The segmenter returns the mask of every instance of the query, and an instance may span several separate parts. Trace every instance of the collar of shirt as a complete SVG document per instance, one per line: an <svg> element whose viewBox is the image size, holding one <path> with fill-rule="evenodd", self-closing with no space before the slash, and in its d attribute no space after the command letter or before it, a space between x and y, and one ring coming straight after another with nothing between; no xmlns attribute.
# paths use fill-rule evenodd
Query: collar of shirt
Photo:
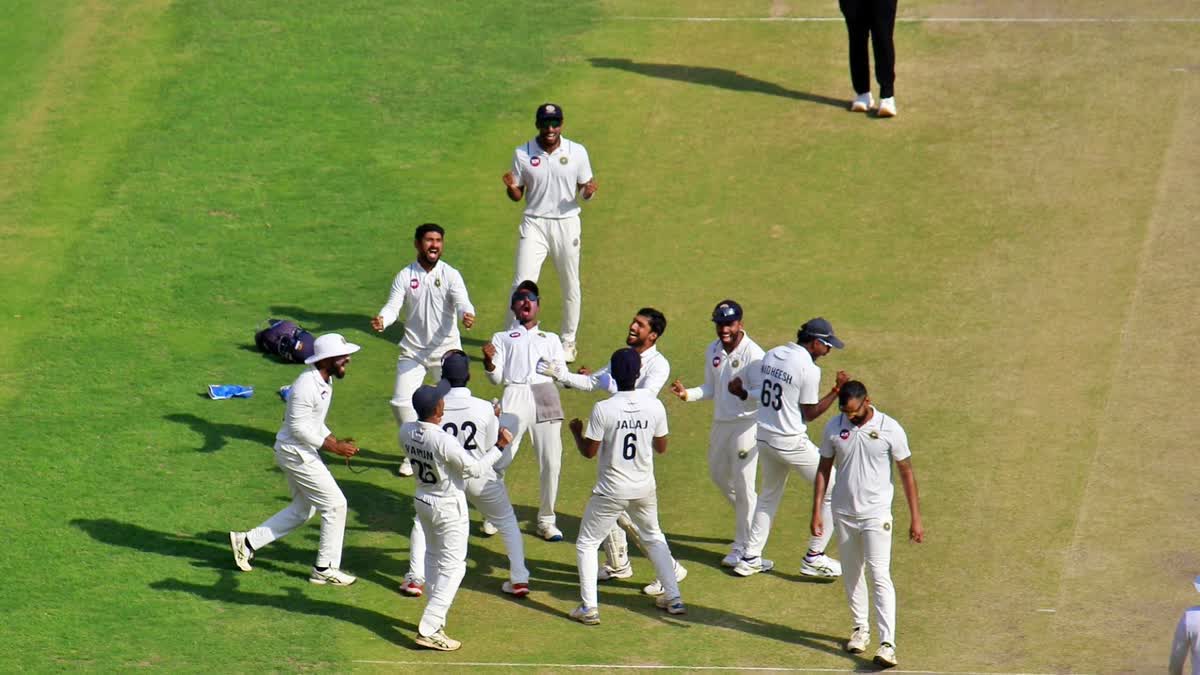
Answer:
<svg viewBox="0 0 1200 675"><path fill-rule="evenodd" d="M553 151L548 153L538 142L537 136L527 143L527 150L530 156L547 156L552 157L559 154L567 153L567 149L571 142L564 137L560 136L560 140L559 144Z"/></svg>
<svg viewBox="0 0 1200 675"><path fill-rule="evenodd" d="M443 399L447 401L452 401L466 400L472 397L471 390L467 387L452 387L447 393Z"/></svg>
<svg viewBox="0 0 1200 675"><path fill-rule="evenodd" d="M328 381L323 377L318 367L314 364L309 364L308 367L319 387L330 389L332 389L332 378Z"/></svg>
<svg viewBox="0 0 1200 675"><path fill-rule="evenodd" d="M432 268L428 271L426 271L419 261L414 260L410 265L409 268L414 275L424 277L437 272L442 264L440 256Z"/></svg>

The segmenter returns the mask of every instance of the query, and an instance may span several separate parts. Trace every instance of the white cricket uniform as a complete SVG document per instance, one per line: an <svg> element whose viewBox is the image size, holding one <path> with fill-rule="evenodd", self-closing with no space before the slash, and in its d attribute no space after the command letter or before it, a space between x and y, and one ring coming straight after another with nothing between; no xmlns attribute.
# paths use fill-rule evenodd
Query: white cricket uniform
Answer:
<svg viewBox="0 0 1200 675"><path fill-rule="evenodd" d="M319 512L322 517L316 567L340 568L347 507L346 499L319 454L319 449L331 432L325 424L333 393L332 381L326 382L317 367L309 365L293 383L286 404L285 416L274 446L276 463L286 475L292 499L290 504L247 534L250 546L256 550L288 534Z"/></svg>
<svg viewBox="0 0 1200 675"><path fill-rule="evenodd" d="M597 608L598 548L621 514L626 512L641 533L647 556L651 559L668 598L680 597L671 552L658 523L656 486L653 469L653 439L667 436L668 430L665 408L661 402L644 391L621 391L594 406L583 437L601 442L597 458L597 480L582 517L576 549L583 605Z"/></svg>
<svg viewBox="0 0 1200 675"><path fill-rule="evenodd" d="M525 207L516 255L512 291L524 280L537 281L546 256L550 255L559 276L563 299L562 340L574 343L579 322L581 298L579 268L581 242L580 207L577 197L579 185L591 181L593 176L588 154L584 146L560 136L560 145L551 153L544 152L536 138L514 149L512 170L517 186L524 188ZM515 319L510 319L510 328L517 326Z"/></svg>
<svg viewBox="0 0 1200 675"><path fill-rule="evenodd" d="M711 480L735 511L735 532L731 550L740 555L744 554L757 498L755 484L758 462L756 443L756 424L757 400L749 397L744 401L728 392L728 383L736 377L747 383L749 373L759 368L764 352L744 331L741 340L731 353L726 353L720 340L714 340L706 350L705 380L702 386L688 389L686 401L691 402L713 399L714 405L708 460Z"/></svg>
<svg viewBox="0 0 1200 675"><path fill-rule="evenodd" d="M539 525L555 526L554 508L557 495L562 452L561 419L537 423L535 402L530 385L554 382L551 378L536 372L536 365L539 359L555 363L562 371L566 370L565 357L560 339L556 334L543 331L536 324L531 330L521 326L494 334L491 343L497 349L493 359L494 371L485 372L492 384L503 384L501 425L513 431L513 438L509 455L515 457L525 432L529 432L538 462L540 483ZM507 460L500 468L507 466Z"/></svg>
<svg viewBox="0 0 1200 675"><path fill-rule="evenodd" d="M891 474L891 462L905 460L911 456L906 433L896 420L874 408L872 417L861 426L856 426L841 413L826 424L821 439L820 456L833 458L839 481L831 488L833 520L836 524L846 594L854 626L868 626L868 596L865 573L869 568L871 579L871 599L875 610L880 641L895 645L896 611L896 595L890 573L890 559L893 520L891 510L894 490Z"/></svg>
<svg viewBox="0 0 1200 675"><path fill-rule="evenodd" d="M434 424L418 421L404 423L400 429L400 438L414 471L415 480L414 507L427 540L427 549L425 553L427 604L418 628L420 634L427 636L444 627L448 611L464 575L469 523L464 489L467 480L482 478L502 454L498 448L492 447L478 459L471 456L454 437Z"/></svg>
<svg viewBox="0 0 1200 675"><path fill-rule="evenodd" d="M810 483L814 480L820 457L818 448L809 440L801 406L819 403L820 370L805 347L794 342L771 349L762 357L760 368L749 372L748 399L758 400L756 419L761 484L745 552L747 559L759 556L766 544L774 516L782 499L790 472L796 469ZM824 551L835 529L831 524L820 537L812 537L809 542L809 550ZM826 515L825 522L832 523L828 496L824 510ZM829 489L833 489L834 477L831 473Z"/></svg>
<svg viewBox="0 0 1200 675"><path fill-rule="evenodd" d="M514 583L529 583L529 572L525 564L523 542L514 511L502 477L490 466L477 478L465 481L465 491L468 501L480 511L485 519L493 523L498 529L508 554L510 566L510 580ZM443 430L456 438L470 457L476 461L482 460L486 450L495 445L499 435L499 421L490 402L472 396L467 387L454 387L444 397L445 409L441 424ZM418 580L425 580L425 559L426 543L423 529L418 519L414 524L411 539L409 573Z"/></svg>
<svg viewBox="0 0 1200 675"><path fill-rule="evenodd" d="M439 259L428 273L416 260L398 273L393 281L387 302L379 312L383 319L385 328L396 321L402 309L404 310L404 335L399 342L400 350L391 405L399 423L417 420L411 402L412 395L429 373L435 381L440 380L440 361L446 351L462 348L457 322L466 314L474 314L475 310L470 301L462 275L454 268Z"/></svg>
<svg viewBox="0 0 1200 675"><path fill-rule="evenodd" d="M1200 675L1200 605L1186 609L1177 624L1172 642L1168 673L1172 675L1183 675L1185 661L1190 655L1191 665L1190 671L1192 675Z"/></svg>

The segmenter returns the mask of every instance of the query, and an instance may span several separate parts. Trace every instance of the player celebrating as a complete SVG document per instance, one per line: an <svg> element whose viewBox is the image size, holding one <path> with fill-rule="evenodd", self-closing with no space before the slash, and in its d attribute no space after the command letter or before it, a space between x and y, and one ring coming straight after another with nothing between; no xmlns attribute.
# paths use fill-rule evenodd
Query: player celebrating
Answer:
<svg viewBox="0 0 1200 675"><path fill-rule="evenodd" d="M416 477L414 506L428 541L425 561L428 572L426 608L420 620L416 642L420 646L443 651L456 651L462 643L447 636L444 630L447 614L464 575L469 523L464 489L466 480L479 479L492 467L511 440L511 434L505 429L500 429L498 442L475 461L456 439L441 428L445 406L444 398L451 388L450 382L443 380L436 386L423 385L413 394L412 403L419 420L401 425L400 435Z"/></svg>
<svg viewBox="0 0 1200 675"><path fill-rule="evenodd" d="M581 239L579 196L586 201L592 198L597 188L586 149L581 145L562 137L563 113L561 106L547 102L536 109L535 120L539 135L514 150L512 170L502 176L508 198L515 202L524 198L526 203L516 255L513 292L523 280L537 281L546 256L550 255L559 276L563 298L562 339L567 363L576 359L576 343L581 301L579 266ZM515 328L518 322L510 322L509 328Z"/></svg>
<svg viewBox="0 0 1200 675"><path fill-rule="evenodd" d="M554 509L557 495L562 449L560 432L563 415L557 388L550 377L538 373L536 369L539 360L545 360L565 371L563 348L557 335L539 330L537 317L540 310L538 288L535 282L527 280L520 283L511 298L510 307L519 324L515 329L495 333L490 343L483 345L484 366L488 379L494 384L503 384L501 426L514 431L511 455L515 456L525 432L530 434L539 465L540 491L537 531L547 541L562 541L563 534L557 527Z"/></svg>
<svg viewBox="0 0 1200 675"><path fill-rule="evenodd" d="M896 600L890 573L893 486L891 478L891 463L895 461L910 511L909 539L920 544L924 537L917 487L906 433L897 421L873 407L865 385L854 379L840 386L839 403L841 413L827 424L821 437L820 460L815 480L811 532L816 537L823 537L827 524L825 502L826 490L833 468L837 468L838 480L832 491L832 509L843 566L845 591L854 625L845 649L851 653L862 653L870 642L865 571L869 567L871 579L871 601L882 641L873 661L884 668L897 665L895 650Z"/></svg>
<svg viewBox="0 0 1200 675"><path fill-rule="evenodd" d="M685 402L714 399L713 419L708 456L710 478L735 511L735 533L730 552L720 563L726 567L735 567L744 555L756 501L755 482L759 455L755 446L757 400L736 398L728 389L729 382L759 368L764 352L743 330L743 310L736 301L728 299L720 302L713 310L712 316L717 338L706 350L705 382L702 386L688 389L677 379L672 385L672 392Z"/></svg>
<svg viewBox="0 0 1200 675"><path fill-rule="evenodd" d="M680 596L669 547L658 523L656 488L651 450L659 454L666 452L668 430L665 409L659 400L635 389L641 359L636 349L626 348L613 353L610 363L610 373L617 383L618 393L594 406L585 432L581 421L576 418L569 425L580 453L588 459L598 456L597 481L582 517L576 548L581 588L582 604L570 613L571 618L587 625L597 625L600 619L597 599L598 547L621 513L628 513L642 535L646 551L664 585L664 592L656 598L655 605L674 615L687 613Z"/></svg>
<svg viewBox="0 0 1200 675"><path fill-rule="evenodd" d="M320 456L320 449L345 457L354 456L359 451L352 439L338 440L324 424L332 399L332 378L344 378L351 355L361 349L336 332L318 337L314 342L314 354L304 361L310 366L292 383L287 401L284 422L276 436L274 460L287 477L292 499L290 504L257 527L247 532L229 532L235 565L243 571L252 571L250 563L258 549L288 534L319 512L321 521L317 558L309 579L313 584L347 586L357 581L355 577L340 570L347 505L346 499Z"/></svg>
<svg viewBox="0 0 1200 675"><path fill-rule="evenodd" d="M427 223L415 228L414 243L417 253L416 260L396 275L392 284L387 303L371 321L371 328L380 333L396 321L402 308L406 309L395 383L391 405L398 424L416 420L411 403L412 392L424 381L427 371L435 382L440 379L439 369L442 355L450 349L462 349L456 318L460 318L464 327L469 329L474 325L475 311L460 273L440 259L444 244L444 229L437 224ZM396 472L403 477L413 475L408 460L404 459Z"/></svg>
<svg viewBox="0 0 1200 675"><path fill-rule="evenodd" d="M444 355L441 368L442 376L452 386L444 398L445 409L441 421L442 429L456 438L472 461L482 460L485 450L497 443L499 424L493 404L473 396L466 386L470 378L468 356L458 349ZM492 522L501 534L509 559L510 578L501 585L503 592L524 598L529 592L529 572L525 564L523 543L511 502L502 477L490 467L478 478L465 481L464 488L468 501L481 512L486 522ZM411 539L409 571L400 589L407 595L419 596L423 593L426 541L419 520L414 526Z"/></svg>
<svg viewBox="0 0 1200 675"><path fill-rule="evenodd" d="M809 481L814 480L819 459L819 450L806 435L806 424L823 414L837 397L840 386L850 378L842 371L837 372L835 388L823 397L819 397L820 368L815 365L815 360L844 345L834 334L832 325L824 318L815 318L802 325L797 334L797 342L774 348L765 354L758 370L749 372L749 390L738 377L730 381L729 391L743 401L751 396L759 402L756 418L761 484L745 553L733 570L737 575L747 576L772 569L775 563L761 557L774 516L781 501L790 471L797 470ZM801 575L823 578L835 578L841 574L840 563L824 554L832 532L831 526L820 536L812 536L800 569Z"/></svg>
<svg viewBox="0 0 1200 675"><path fill-rule="evenodd" d="M641 355L640 372L634 388L656 397L669 378L670 370L669 361L656 349L656 342L666 330L666 318L659 310L647 307L639 310L631 322L625 343ZM628 515L623 512L603 543L607 562L599 570L598 577L601 581L631 577L634 573L629 559L627 532L634 538L635 543L645 555L646 551L640 533ZM553 364L543 360L538 363L538 372L552 377L568 387L588 391L599 389L615 394L617 387L607 364L595 373L590 373L587 368L581 368L577 375L558 370ZM661 580L656 580L642 589L646 595L659 596L665 591ZM673 560L676 579L681 582L687 575L687 569Z"/></svg>

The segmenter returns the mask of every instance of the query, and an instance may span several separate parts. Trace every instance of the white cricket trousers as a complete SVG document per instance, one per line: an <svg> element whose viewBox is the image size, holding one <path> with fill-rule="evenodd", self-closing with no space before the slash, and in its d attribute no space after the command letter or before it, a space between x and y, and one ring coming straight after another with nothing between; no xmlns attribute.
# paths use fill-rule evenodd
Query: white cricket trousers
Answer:
<svg viewBox="0 0 1200 675"><path fill-rule="evenodd" d="M531 437L539 468L540 490L540 503L538 513L538 524L552 526L556 524L555 505L558 490L562 451L561 421L536 423L536 408L532 392L527 384L509 384L502 394L500 426L513 430L512 453L514 458L527 431Z"/></svg>
<svg viewBox="0 0 1200 675"><path fill-rule="evenodd" d="M895 646L896 608L896 595L890 572L890 559L892 540L892 519L890 515L862 518L835 514L845 590L854 626L869 627L866 573L869 572L871 584L871 603L875 610L879 640Z"/></svg>
<svg viewBox="0 0 1200 675"><path fill-rule="evenodd" d="M415 410L412 406L412 397L415 392L424 382L428 374L434 383L441 379L441 365L427 367L422 361L406 356L400 356L397 362L395 383L393 396L390 401L391 408L398 424L418 420Z"/></svg>
<svg viewBox="0 0 1200 675"><path fill-rule="evenodd" d="M425 592L427 603L418 627L419 634L427 637L445 626L448 612L465 574L469 522L465 498L460 495L448 498L414 497L414 504L418 519L426 535L428 546L425 553L426 577Z"/></svg>
<svg viewBox="0 0 1200 675"><path fill-rule="evenodd" d="M796 450L780 450L762 441L757 442L761 483L744 557L751 558L761 555L767 542L774 517L782 500L791 470L798 471L810 485L815 479L820 458L819 449L805 437L803 448ZM824 551L832 536L834 527L825 527L824 535L809 537L808 549L813 551ZM831 471L823 507L823 522L832 524L831 497L837 471Z"/></svg>
<svg viewBox="0 0 1200 675"><path fill-rule="evenodd" d="M564 342L575 342L580 317L581 293L579 268L581 241L581 229L579 216L557 219L525 216L520 226L520 237L516 251L515 270L512 291L524 280L537 281L545 258L549 255L555 266L560 282L563 305L560 335ZM509 329L518 324L510 309L505 311L510 316Z"/></svg>
<svg viewBox="0 0 1200 675"><path fill-rule="evenodd" d="M525 563L523 540L511 502L504 483L497 477L471 479L465 482L467 500L480 512L483 517L497 527L509 559L509 578L512 583L528 583L530 575ZM420 580L425 579L425 559L427 543L420 520L415 518L410 540L410 557L409 574Z"/></svg>
<svg viewBox="0 0 1200 675"><path fill-rule="evenodd" d="M721 494L735 510L735 527L732 550L744 552L747 546L757 499L755 485L758 462L758 451L755 436L757 428L755 420L751 418L742 420L714 421L711 429L708 459L710 478Z"/></svg>
<svg viewBox="0 0 1200 675"><path fill-rule="evenodd" d="M283 471L288 481L292 502L260 525L248 532L247 537L251 547L257 550L288 534L319 512L321 516L320 535L315 567L340 568L347 509L346 499L329 470L319 456L277 446L275 450L276 463Z"/></svg>
<svg viewBox="0 0 1200 675"><path fill-rule="evenodd" d="M641 534L645 552L654 566L658 580L662 582L667 599L680 596L674 569L674 560L664 535L659 527L656 494L637 499L621 499L593 493L585 509L576 543L577 561L580 579L582 603L588 607L598 607L597 588L597 577L599 569L598 549L601 543L613 527L622 513L627 513Z"/></svg>

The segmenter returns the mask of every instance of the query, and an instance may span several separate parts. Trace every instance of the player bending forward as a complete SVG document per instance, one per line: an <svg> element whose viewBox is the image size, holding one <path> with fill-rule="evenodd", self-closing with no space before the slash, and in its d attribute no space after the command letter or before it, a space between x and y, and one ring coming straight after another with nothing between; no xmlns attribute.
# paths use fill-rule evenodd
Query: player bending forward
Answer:
<svg viewBox="0 0 1200 675"><path fill-rule="evenodd" d="M666 452L668 430L665 409L660 401L635 389L642 358L635 349L625 348L613 353L610 363L610 372L618 387L617 394L594 405L585 433L581 420L575 418L569 425L579 452L588 459L598 456L597 481L584 512L576 545L582 604L570 613L571 619L593 626L600 622L597 596L598 548L622 513L627 513L641 534L646 551L665 590L655 600L656 606L676 615L687 613L681 598L670 549L658 523L656 488L651 450L660 454Z"/></svg>
<svg viewBox="0 0 1200 675"><path fill-rule="evenodd" d="M832 489L832 512L837 531L845 589L854 627L845 648L849 653L863 653L870 641L865 571L869 569L871 578L871 597L881 641L873 662L886 668L897 665L895 649L896 597L890 574L893 484L891 478L891 462L895 462L907 500L911 517L909 539L920 544L924 538L916 479L911 464L911 454L905 432L897 421L873 407L865 386L856 379L841 385L839 396L840 413L825 426L820 445L821 458L815 479L811 533L820 538L826 530L824 499L832 469L836 467L839 479Z"/></svg>
<svg viewBox="0 0 1200 675"><path fill-rule="evenodd" d="M413 395L412 402L419 421L402 424L400 437L413 468L416 479L414 506L428 545L425 555L427 574L427 604L420 620L416 642L420 646L443 651L456 651L462 643L447 636L444 630L447 614L464 575L469 523L464 481L482 478L492 467L512 438L507 429L500 429L498 442L476 461L455 438L441 428L446 404L443 399L452 387L443 379L437 386L422 385Z"/></svg>
<svg viewBox="0 0 1200 675"><path fill-rule="evenodd" d="M493 403L472 396L466 385L470 378L468 356L459 349L446 353L441 365L442 376L452 386L444 399L445 408L441 422L442 429L457 439L472 460L479 461L498 439L499 424ZM465 492L468 500L500 533L508 554L510 578L502 584L502 592L521 597L528 595L529 572L525 564L523 543L515 514L500 471L511 458L507 451L494 468L484 470L479 478L465 480ZM412 596L422 596L425 576L426 543L423 529L418 519L412 530L409 570L401 587L402 593Z"/></svg>

